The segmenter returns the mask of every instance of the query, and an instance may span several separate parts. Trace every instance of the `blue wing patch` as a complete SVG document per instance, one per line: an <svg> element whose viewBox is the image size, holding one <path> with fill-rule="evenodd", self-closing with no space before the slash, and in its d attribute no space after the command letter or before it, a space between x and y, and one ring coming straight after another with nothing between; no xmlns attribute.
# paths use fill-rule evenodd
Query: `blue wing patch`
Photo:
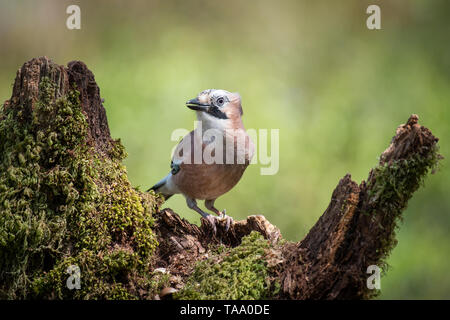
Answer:
<svg viewBox="0 0 450 320"><path fill-rule="evenodd" d="M174 175L178 173L180 169L180 165L175 163L172 160L171 162L171 166L170 164L171 170L172 175Z"/></svg>

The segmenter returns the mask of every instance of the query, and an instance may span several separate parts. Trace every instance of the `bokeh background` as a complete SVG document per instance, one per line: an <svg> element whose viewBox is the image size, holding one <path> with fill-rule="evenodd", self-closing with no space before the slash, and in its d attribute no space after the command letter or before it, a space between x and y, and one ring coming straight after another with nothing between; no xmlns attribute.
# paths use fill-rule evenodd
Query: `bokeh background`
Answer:
<svg viewBox="0 0 450 320"><path fill-rule="evenodd" d="M252 214L262 214L280 228L285 239L300 241L327 207L334 187L348 171L357 182L366 178L371 167L376 165L378 156L386 148L398 125L405 122L411 113L418 113L422 123L440 138L441 154L449 156L450 48L450 2L414 0L290 1L74 1L18 1L0 0L0 101L9 99L16 70L28 59L45 55L61 65L75 59L84 61L93 72L100 87L113 137L121 139L130 156L125 160L131 182L143 190L162 178L169 171L170 153L176 142L170 140L172 130L179 128L192 129L195 116L183 103L204 89L217 88L240 92L243 100L244 122L248 129L280 129L280 170L275 176L261 176L259 164L250 166L238 186L216 202L237 220ZM450 299L450 173L445 159L439 173L430 177L410 202L398 233L399 243L389 258L390 269L382 279L380 299ZM366 28L366 9L371 3L381 6L382 30L372 32ZM187 209L182 196L172 197L166 204L188 220L199 223L199 215ZM77 3L81 8L81 30L67 30L66 6Z"/></svg>

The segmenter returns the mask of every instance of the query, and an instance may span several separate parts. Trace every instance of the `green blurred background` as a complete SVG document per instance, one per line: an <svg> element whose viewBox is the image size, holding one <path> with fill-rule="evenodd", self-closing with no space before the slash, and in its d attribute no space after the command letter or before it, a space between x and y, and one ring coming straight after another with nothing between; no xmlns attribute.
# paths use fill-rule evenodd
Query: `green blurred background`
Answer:
<svg viewBox="0 0 450 320"><path fill-rule="evenodd" d="M192 129L195 116L183 103L204 89L217 88L240 92L243 100L244 122L247 128L280 129L280 170L275 176L261 176L259 164L250 166L238 186L216 202L237 220L252 214L262 214L280 228L285 238L295 241L301 240L326 208L334 187L348 171L357 182L366 178L370 168L376 165L378 156L386 148L398 125L405 122L411 113L418 113L422 123L441 139L441 153L449 155L450 43L449 1L405 0L301 1L17 1L0 0L0 100L9 99L16 70L27 60L44 54L61 65L73 60L83 60L93 72L100 87L113 137L122 139L129 155L125 161L131 182L144 190L162 177L169 171L170 153L175 144L169 137L175 128ZM439 173L430 177L410 202L398 234L399 243L389 259L390 268L381 282L381 298L390 299L422 298L427 299L450 299L450 196L450 174L444 159ZM381 6L382 30L371 31L366 28L366 9L371 3ZM190 221L199 223L199 215L187 208L181 195L165 203ZM77 3L81 8L81 30L67 30L66 6Z"/></svg>

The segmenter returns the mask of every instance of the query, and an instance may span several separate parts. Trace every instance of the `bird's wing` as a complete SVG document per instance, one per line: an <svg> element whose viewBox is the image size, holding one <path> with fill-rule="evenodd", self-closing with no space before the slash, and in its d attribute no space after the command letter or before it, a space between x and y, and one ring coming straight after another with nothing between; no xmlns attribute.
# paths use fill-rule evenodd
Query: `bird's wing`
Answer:
<svg viewBox="0 0 450 320"><path fill-rule="evenodd" d="M232 165L226 165L224 158L222 164L218 163L208 164L203 157L203 151L210 152L204 148L211 148L210 143L204 142L198 133L194 131L186 135L176 148L172 160L172 166L173 173L172 181L182 193L192 198L199 199L214 199L230 190L240 179L249 162L244 160L241 164L236 162ZM221 152L224 152L223 156L225 156L225 146Z"/></svg>
<svg viewBox="0 0 450 320"><path fill-rule="evenodd" d="M205 151L215 159L216 151L223 155L218 155L217 159L221 163L226 163L231 159L232 163L237 164L249 164L254 154L254 145L247 133L244 130L238 131L232 135L228 135L224 136L222 148L216 149L218 141L205 143L200 132L192 131L183 138L177 146L173 155L171 165L172 174L178 172L183 165L194 164L204 164L203 154ZM230 149L226 145L230 143L234 147ZM204 149L208 146L208 150Z"/></svg>
<svg viewBox="0 0 450 320"><path fill-rule="evenodd" d="M176 148L172 157L171 166L172 174L175 175L180 169L183 164L193 164L195 160L202 161L202 155L204 147L201 136L196 134L192 131L184 137L179 143ZM196 160L196 153L198 158Z"/></svg>

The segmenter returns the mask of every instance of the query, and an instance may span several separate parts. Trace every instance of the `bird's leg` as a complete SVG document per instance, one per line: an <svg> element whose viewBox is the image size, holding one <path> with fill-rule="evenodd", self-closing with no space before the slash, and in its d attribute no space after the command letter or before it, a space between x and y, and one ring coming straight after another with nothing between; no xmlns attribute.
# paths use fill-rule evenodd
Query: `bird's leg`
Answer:
<svg viewBox="0 0 450 320"><path fill-rule="evenodd" d="M211 199L209 200L205 200L205 207L209 210L213 212L219 216L219 218L227 220L226 221L226 231L228 231L231 223L233 220L231 217L226 215L226 211L225 209L221 212L216 208L214 207L214 203L216 199Z"/></svg>
<svg viewBox="0 0 450 320"><path fill-rule="evenodd" d="M207 213L200 209L197 205L197 203L195 199L187 198L186 197L186 201L187 205L189 208L194 210L200 214L203 218L206 218L211 215Z"/></svg>
<svg viewBox="0 0 450 320"><path fill-rule="evenodd" d="M213 227L215 233L217 232L216 223L215 217L205 212L198 207L197 204L196 200L191 198L186 197L186 201L187 205L190 209L192 209L199 213L202 217L209 221Z"/></svg>
<svg viewBox="0 0 450 320"><path fill-rule="evenodd" d="M218 209L214 207L214 203L216 199L211 199L213 200L205 200L205 207L209 210L215 213L216 215L220 216L223 214Z"/></svg>

